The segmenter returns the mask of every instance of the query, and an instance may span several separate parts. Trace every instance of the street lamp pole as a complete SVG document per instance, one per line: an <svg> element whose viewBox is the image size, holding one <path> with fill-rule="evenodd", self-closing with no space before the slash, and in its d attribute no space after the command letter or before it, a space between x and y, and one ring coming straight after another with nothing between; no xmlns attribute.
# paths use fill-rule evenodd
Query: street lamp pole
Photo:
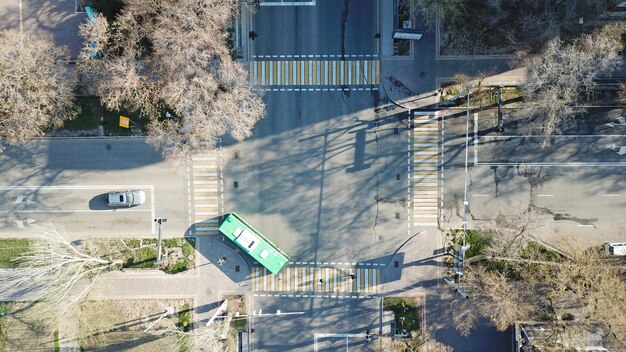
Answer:
<svg viewBox="0 0 626 352"><path fill-rule="evenodd" d="M461 250L460 273L459 284L462 285L463 280L465 257L465 253L469 247L469 244L466 243L467 223L467 219L468 207L469 205L467 196L468 180L468 159L469 137L469 127L470 105L470 92L468 88L467 99L466 124L465 153L464 182L464 197L463 204L464 208L463 219L463 230L462 232L463 236Z"/></svg>
<svg viewBox="0 0 626 352"><path fill-rule="evenodd" d="M158 224L158 233L157 252L157 256L156 263L159 264L161 260L162 237L162 224L166 222L167 222L167 218L159 217L153 220Z"/></svg>

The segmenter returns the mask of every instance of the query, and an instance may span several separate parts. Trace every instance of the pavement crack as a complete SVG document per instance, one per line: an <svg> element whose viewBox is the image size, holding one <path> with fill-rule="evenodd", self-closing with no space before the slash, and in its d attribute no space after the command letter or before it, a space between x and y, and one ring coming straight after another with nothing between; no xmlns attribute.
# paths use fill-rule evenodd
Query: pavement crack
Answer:
<svg viewBox="0 0 626 352"><path fill-rule="evenodd" d="M377 235L376 228L378 223L379 213L379 204L381 200L380 196L379 195L379 176L380 175L376 174L376 189L375 202L376 210L373 228L373 230L375 241L377 237Z"/></svg>
<svg viewBox="0 0 626 352"><path fill-rule="evenodd" d="M344 0L341 19L341 55L343 60L345 60L345 54L346 50L345 46L346 28L346 24L348 20L349 12L349 6L350 0Z"/></svg>

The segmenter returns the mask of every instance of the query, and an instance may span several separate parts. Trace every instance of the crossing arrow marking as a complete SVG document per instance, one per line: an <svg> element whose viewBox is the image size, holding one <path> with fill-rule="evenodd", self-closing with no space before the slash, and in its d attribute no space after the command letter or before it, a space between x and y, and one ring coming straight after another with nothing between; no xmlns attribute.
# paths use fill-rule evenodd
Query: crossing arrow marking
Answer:
<svg viewBox="0 0 626 352"><path fill-rule="evenodd" d="M614 144L607 146L608 149L611 149L617 152L618 155L625 155L626 153L626 146L618 146Z"/></svg>
<svg viewBox="0 0 626 352"><path fill-rule="evenodd" d="M35 222L36 222L36 220L29 218L25 219L27 220L14 220L17 226L21 229L25 227L24 224L25 222L27 226L28 225L29 225Z"/></svg>
<svg viewBox="0 0 626 352"><path fill-rule="evenodd" d="M616 118L617 123L613 122L611 122L604 125L606 125L612 128L619 125L620 126L626 126L626 118L620 116Z"/></svg>
<svg viewBox="0 0 626 352"><path fill-rule="evenodd" d="M14 202L14 204L18 204L25 203L28 205L32 205L37 204L37 202L29 200L28 199L23 196L25 195L19 194Z"/></svg>

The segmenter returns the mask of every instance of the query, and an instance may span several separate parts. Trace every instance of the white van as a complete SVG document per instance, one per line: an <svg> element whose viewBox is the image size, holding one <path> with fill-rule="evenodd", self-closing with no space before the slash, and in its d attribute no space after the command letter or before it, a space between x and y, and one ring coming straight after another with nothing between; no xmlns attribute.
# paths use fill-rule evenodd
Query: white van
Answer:
<svg viewBox="0 0 626 352"><path fill-rule="evenodd" d="M605 243L604 248L606 253L612 256L626 256L626 243Z"/></svg>

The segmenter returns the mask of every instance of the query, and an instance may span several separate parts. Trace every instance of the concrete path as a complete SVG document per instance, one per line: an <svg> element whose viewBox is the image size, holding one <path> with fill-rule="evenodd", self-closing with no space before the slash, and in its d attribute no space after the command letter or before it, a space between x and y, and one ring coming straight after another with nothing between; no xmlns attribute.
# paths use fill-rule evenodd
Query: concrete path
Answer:
<svg viewBox="0 0 626 352"><path fill-rule="evenodd" d="M58 318L58 337L60 352L81 352L80 343L80 336L78 311L73 311L60 315Z"/></svg>
<svg viewBox="0 0 626 352"><path fill-rule="evenodd" d="M249 273L248 265L240 254L222 240L223 236L219 235L196 237L196 247L197 251L196 268L188 272L171 275L158 270L126 270L122 272L114 272L103 275L96 282L89 297L95 299L129 299L190 298L194 299L195 309L195 322L200 323L208 320L212 316L212 311L218 307L224 294L244 294L250 289L245 280ZM218 259L226 256L226 262L221 266L217 265ZM240 271L236 272L237 265Z"/></svg>

